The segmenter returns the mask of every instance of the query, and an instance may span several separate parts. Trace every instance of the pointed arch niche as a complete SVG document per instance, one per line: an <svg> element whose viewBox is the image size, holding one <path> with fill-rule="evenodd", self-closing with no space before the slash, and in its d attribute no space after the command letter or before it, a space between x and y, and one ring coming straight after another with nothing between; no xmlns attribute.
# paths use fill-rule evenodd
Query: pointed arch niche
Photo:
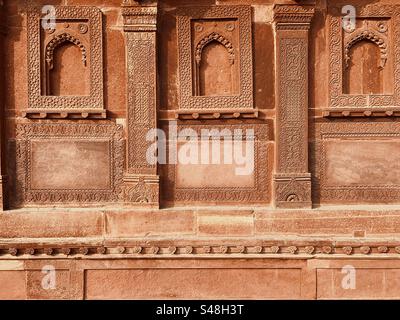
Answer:
<svg viewBox="0 0 400 320"><path fill-rule="evenodd" d="M95 6L54 6L54 14L56 18L53 22L49 21L42 12L42 6L30 6L27 12L27 42L28 64L27 72L28 76L28 108L22 111L22 117L37 119L53 118L58 119L104 119L107 115L104 107L103 50L103 12Z"/></svg>
<svg viewBox="0 0 400 320"><path fill-rule="evenodd" d="M90 77L89 70L87 66L87 50L85 45L76 37L68 33L61 33L53 38L46 46L46 78L45 95L52 96L86 96L90 94Z"/></svg>
<svg viewBox="0 0 400 320"><path fill-rule="evenodd" d="M193 110L200 111L200 116L213 110L213 119L219 118L224 113L236 110L243 110L247 112L254 109L253 96L253 64L252 41L252 7L248 5L243 6L235 5L222 5L220 6L205 6L181 7L177 9L178 64L179 74L179 100L178 113L182 115ZM251 116L258 116L253 111ZM197 120L196 113L192 113Z"/></svg>
<svg viewBox="0 0 400 320"><path fill-rule="evenodd" d="M392 93L393 87L391 61L388 61L388 45L386 37L373 30L364 29L356 32L345 41L344 48L344 60L343 91L344 94L379 94Z"/></svg>
<svg viewBox="0 0 400 320"><path fill-rule="evenodd" d="M374 117L380 115L391 116L391 108L400 106L400 74L397 69L398 59L400 52L400 45L397 40L400 36L400 30L397 26L400 22L400 6L377 3L369 5L354 5L357 13L354 26L343 28L345 20L341 12L343 6L339 4L328 5L328 15L329 35L328 39L329 51L329 84L328 88L329 96L329 102L328 107L323 114L324 117L370 116ZM371 109L386 111L382 114L371 112Z"/></svg>
<svg viewBox="0 0 400 320"><path fill-rule="evenodd" d="M196 47L195 59L196 67L195 85L193 86L195 89L194 95L201 96L228 96L238 94L238 69L235 63L235 49L231 41L219 33L215 32L212 32L200 40Z"/></svg>

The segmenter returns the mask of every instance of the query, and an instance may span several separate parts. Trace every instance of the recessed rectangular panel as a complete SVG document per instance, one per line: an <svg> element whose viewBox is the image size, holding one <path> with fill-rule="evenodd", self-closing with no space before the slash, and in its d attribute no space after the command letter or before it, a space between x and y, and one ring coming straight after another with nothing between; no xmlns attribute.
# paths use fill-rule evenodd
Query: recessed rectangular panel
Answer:
<svg viewBox="0 0 400 320"><path fill-rule="evenodd" d="M331 186L349 186L358 185L367 186L400 185L400 141L376 140L364 141L366 140L352 140L336 141L327 141L325 145L326 159L325 169L326 185Z"/></svg>
<svg viewBox="0 0 400 320"><path fill-rule="evenodd" d="M176 178L177 188L213 188L224 187L255 188L255 177L254 173L255 169L254 146L254 141L251 152L246 152L246 141L235 142L230 140L225 143L222 139L221 141L214 141L204 148L202 148L202 142L189 142L178 144L178 163L176 167ZM180 163L179 160L185 161L191 159L193 163L185 164Z"/></svg>
<svg viewBox="0 0 400 320"><path fill-rule="evenodd" d="M35 140L31 142L31 188L34 189L100 189L111 189L110 172L110 146L108 141L41 140Z"/></svg>
<svg viewBox="0 0 400 320"><path fill-rule="evenodd" d="M295 269L144 269L130 270L87 270L85 285L87 299L175 299L255 299L278 298L300 298L300 289L301 269Z"/></svg>

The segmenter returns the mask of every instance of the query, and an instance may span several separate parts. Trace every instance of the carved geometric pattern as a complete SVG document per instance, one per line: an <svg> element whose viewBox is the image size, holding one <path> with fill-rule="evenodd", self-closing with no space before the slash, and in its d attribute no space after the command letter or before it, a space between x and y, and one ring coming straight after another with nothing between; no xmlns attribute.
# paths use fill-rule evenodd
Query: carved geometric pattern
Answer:
<svg viewBox="0 0 400 320"><path fill-rule="evenodd" d="M166 201L187 202L213 201L224 202L229 202L268 203L271 192L271 164L272 144L268 143L270 139L269 133L270 129L269 124L227 124L221 125L213 125L212 129L221 132L226 129L232 132L237 129L245 131L248 130L254 130L254 173L255 181L253 187L232 187L228 186L208 187L176 187L177 173L176 165L171 164L164 166L164 170L163 188L164 192L163 197ZM202 129L207 129L207 126L198 124L188 125L178 125L177 129L181 132L186 129L190 129L195 131L200 138Z"/></svg>
<svg viewBox="0 0 400 320"><path fill-rule="evenodd" d="M279 142L279 157L277 169L278 172L307 172L307 133L305 125L307 122L307 79L305 75L308 73L306 61L307 53L307 38L282 38L279 42L279 54L280 58L279 77L279 103L278 120L280 125L278 138Z"/></svg>
<svg viewBox="0 0 400 320"><path fill-rule="evenodd" d="M159 181L158 177L152 176L139 176L135 177L129 178L124 178L124 186L123 190L124 194L123 198L126 203L135 204L144 204L149 205L158 206L159 200Z"/></svg>
<svg viewBox="0 0 400 320"><path fill-rule="evenodd" d="M122 192L121 186L122 182L124 162L124 150L123 131L121 126L112 124L88 124L26 123L21 124L17 124L16 133L16 191L17 199L15 199L16 205L61 204L82 203L117 202L121 200ZM33 189L31 186L31 174L32 176L31 164L32 152L31 147L32 141L41 141L45 142L54 141L69 141L103 141L108 143L110 152L109 157L110 186L106 189Z"/></svg>
<svg viewBox="0 0 400 320"><path fill-rule="evenodd" d="M102 13L97 7L87 6L55 6L56 21L57 27L64 21L74 21L78 22L84 19L88 26L79 25L81 33L87 28L89 42L86 46L79 40L79 36L61 31L60 35L54 35L54 40L51 40L47 49L42 51L41 46L43 36L41 11L41 7L29 7L27 13L28 47L28 109L33 111L38 110L44 111L59 110L95 110L104 109L103 88L103 66L102 23ZM82 53L84 63L88 62L90 73L90 94L87 96L58 96L42 95L42 90L41 86L44 76L41 65L47 61L51 64L53 49L63 41L69 41L77 45L80 49Z"/></svg>
<svg viewBox="0 0 400 320"><path fill-rule="evenodd" d="M156 165L148 163L146 157L146 151L153 141L146 141L146 136L150 129L156 128L156 32L126 32L128 71L128 164L128 173L149 174L153 173L156 174Z"/></svg>
<svg viewBox="0 0 400 320"><path fill-rule="evenodd" d="M128 94L127 117L127 172L124 177L123 198L125 203L133 205L142 205L158 207L159 203L159 179L157 175L157 165L149 162L146 156L150 146L154 143L155 139L147 140L149 131L157 128L157 76L156 53L157 6L147 7L142 7L135 4L123 3L122 16L123 14L126 44L127 66L127 84Z"/></svg>
<svg viewBox="0 0 400 320"><path fill-rule="evenodd" d="M329 8L330 17L329 18L329 108L337 108L356 107L354 108L400 106L400 46L399 41L391 41L390 44L383 34L379 35L375 30L363 28L361 31L356 31L355 36L351 35L342 35L347 32L342 29L342 21L341 6L337 6ZM388 54L392 52L394 71L394 94L343 94L343 72L349 60L349 50L354 44L363 39L368 39L378 45L381 52L381 68L385 65L388 58ZM389 5L379 4L375 5L356 6L357 18L366 20L370 18L391 19L386 23L390 24L392 32L392 39L400 39L400 6L396 5ZM388 32L379 25L377 25L378 32Z"/></svg>
<svg viewBox="0 0 400 320"><path fill-rule="evenodd" d="M251 6L225 6L216 6L179 8L177 12L178 43L179 57L179 86L180 94L179 109L212 109L236 108L249 109L253 108L253 66L252 43ZM194 74L193 69L199 58L198 54L199 50L197 43L194 47L194 52L192 52L192 35L191 24L193 20L200 19L212 20L229 19L237 19L239 31L239 48L233 49L233 46L229 45L232 42L225 39L214 39L221 42L227 48L230 55L230 60L239 64L239 71L240 75L238 95L219 96L193 96ZM235 53L240 57L233 61L233 54ZM210 34L212 41L216 35Z"/></svg>
<svg viewBox="0 0 400 320"><path fill-rule="evenodd" d="M277 86L276 90L277 102L277 134L276 167L274 177L274 193L275 206L283 208L311 208L311 176L308 172L308 32L314 12L314 7L301 7L297 5L274 5L274 12L277 34Z"/></svg>

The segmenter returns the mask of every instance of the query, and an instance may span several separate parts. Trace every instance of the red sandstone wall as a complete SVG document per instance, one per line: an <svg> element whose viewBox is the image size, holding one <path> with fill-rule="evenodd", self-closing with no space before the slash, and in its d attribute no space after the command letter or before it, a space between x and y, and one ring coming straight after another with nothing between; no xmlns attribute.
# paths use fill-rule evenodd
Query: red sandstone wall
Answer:
<svg viewBox="0 0 400 320"><path fill-rule="evenodd" d="M0 102L4 104L5 133L2 137L3 176L8 176L4 191L6 210L0 216L0 298L32 299L53 298L89 299L190 298L216 299L220 298L253 299L399 298L398 281L400 247L398 243L399 162L398 89L395 58L400 54L396 30L400 1L351 1L360 11L357 27L362 31L364 21L387 44L388 56L383 69L378 68L382 52L373 42L359 43L350 48L351 65L343 74L334 67L338 65L337 44L351 40L351 34L336 32L337 1L316 1L315 10L287 14L274 5L293 1L256 0L252 1L166 0L158 1L157 33L149 20L142 24L146 29L139 32L121 6L121 0L96 0L32 1L38 5L97 6L102 16L104 107L108 115L102 119L103 109L97 110L99 119L59 114L56 120L28 116L30 74L27 57L30 51L26 0L5 0L3 12L6 34L3 38L4 97ZM179 81L179 45L177 21L179 7L196 5L224 7L238 4L251 6L251 32L243 43L235 37L232 44L252 48L252 106L257 113L228 105L217 111L189 110L180 103L180 90L186 84ZM179 128L254 128L257 135L255 146L257 167L253 175L245 178L234 176L230 166L143 166L143 133L155 126L163 128L177 118ZM61 86L54 91L89 91L80 65L82 52L65 48L56 58L65 55L65 63L55 67L52 81L61 77ZM344 290L342 267L351 264L357 271L357 290ZM56 269L57 289L43 290L43 268L50 265ZM351 106L352 101L335 99L338 76L344 82L344 93L358 94L359 105ZM211 86L201 82L202 90L231 90L210 76ZM141 39L141 49L148 50L146 56L131 44ZM226 61L218 55L216 60L209 59L217 68ZM136 94L145 77L145 95ZM233 92L240 86L236 71Z"/></svg>

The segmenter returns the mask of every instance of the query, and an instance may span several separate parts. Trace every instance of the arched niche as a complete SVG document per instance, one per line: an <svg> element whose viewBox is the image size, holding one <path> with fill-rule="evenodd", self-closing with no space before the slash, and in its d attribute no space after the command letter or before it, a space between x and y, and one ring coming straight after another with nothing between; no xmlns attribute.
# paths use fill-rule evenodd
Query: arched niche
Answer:
<svg viewBox="0 0 400 320"><path fill-rule="evenodd" d="M195 95L202 96L229 96L238 94L238 70L235 64L235 51L231 42L223 36L214 32L203 38L198 44L196 48L196 78Z"/></svg>
<svg viewBox="0 0 400 320"><path fill-rule="evenodd" d="M365 30L356 34L345 44L343 84L343 93L348 94L380 94L391 93L393 85L391 74L391 64L388 58L388 46L385 40L375 32Z"/></svg>
<svg viewBox="0 0 400 320"><path fill-rule="evenodd" d="M85 46L81 42L80 40L69 34L63 33L53 38L46 47L46 73L47 77L46 86L46 95L53 96L86 96L90 94L90 78L89 69L87 66L87 55Z"/></svg>

